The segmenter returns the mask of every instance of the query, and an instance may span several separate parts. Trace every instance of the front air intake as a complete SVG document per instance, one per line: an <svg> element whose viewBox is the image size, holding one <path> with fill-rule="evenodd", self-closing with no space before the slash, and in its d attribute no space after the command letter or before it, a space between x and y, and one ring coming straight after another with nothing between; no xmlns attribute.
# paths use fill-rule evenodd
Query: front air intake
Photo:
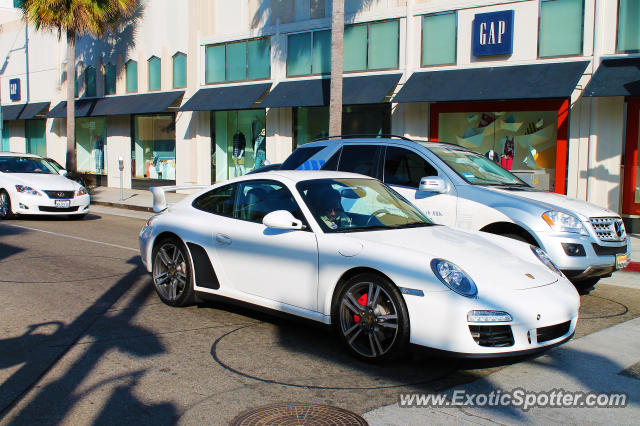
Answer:
<svg viewBox="0 0 640 426"><path fill-rule="evenodd" d="M505 325L470 325L469 328L472 336L474 340L478 345L486 347L508 347L514 345L514 340L511 328L511 326Z"/></svg>

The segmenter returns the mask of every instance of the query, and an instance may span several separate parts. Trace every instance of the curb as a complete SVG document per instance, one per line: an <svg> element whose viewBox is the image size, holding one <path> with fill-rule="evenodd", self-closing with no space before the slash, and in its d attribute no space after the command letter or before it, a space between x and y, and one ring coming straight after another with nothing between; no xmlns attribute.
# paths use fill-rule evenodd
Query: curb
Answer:
<svg viewBox="0 0 640 426"><path fill-rule="evenodd" d="M629 272L633 272L640 273L640 262L630 262L628 266L626 268L622 269L622 271Z"/></svg>
<svg viewBox="0 0 640 426"><path fill-rule="evenodd" d="M99 201L91 200L91 204L94 205L108 207L124 209L129 210L145 212L154 213L153 209L150 207L141 206L126 204L117 203L111 202Z"/></svg>

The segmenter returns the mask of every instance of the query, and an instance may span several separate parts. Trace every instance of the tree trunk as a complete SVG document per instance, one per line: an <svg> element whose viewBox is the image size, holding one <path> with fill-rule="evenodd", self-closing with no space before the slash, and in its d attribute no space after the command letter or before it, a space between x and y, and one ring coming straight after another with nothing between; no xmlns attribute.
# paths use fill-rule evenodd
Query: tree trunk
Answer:
<svg viewBox="0 0 640 426"><path fill-rule="evenodd" d="M76 158L75 135L75 33L67 30L67 58L66 75L67 81L66 130L67 139L66 170L76 172Z"/></svg>
<svg viewBox="0 0 640 426"><path fill-rule="evenodd" d="M343 76L343 51L344 21L344 0L333 0L332 17L331 48L331 77L330 96L329 119L329 136L336 136L342 134L342 98Z"/></svg>

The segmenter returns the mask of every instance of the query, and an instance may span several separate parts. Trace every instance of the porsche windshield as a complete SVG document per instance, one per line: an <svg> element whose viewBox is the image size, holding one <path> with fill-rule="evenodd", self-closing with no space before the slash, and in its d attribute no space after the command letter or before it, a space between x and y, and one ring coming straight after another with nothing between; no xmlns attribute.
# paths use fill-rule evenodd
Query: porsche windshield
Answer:
<svg viewBox="0 0 640 426"><path fill-rule="evenodd" d="M347 232L392 229L429 226L433 223L416 208L398 194L376 180L368 179L346 178L348 179L319 179L300 182L296 186L316 220L325 232Z"/></svg>
<svg viewBox="0 0 640 426"><path fill-rule="evenodd" d="M57 174L55 168L49 163L41 158L33 157L18 157L0 156L0 172L7 173L26 173L49 174Z"/></svg>
<svg viewBox="0 0 640 426"><path fill-rule="evenodd" d="M517 177L489 159L479 154L467 151L442 147L429 147L429 149L469 183L475 185L495 185L518 186L529 186Z"/></svg>

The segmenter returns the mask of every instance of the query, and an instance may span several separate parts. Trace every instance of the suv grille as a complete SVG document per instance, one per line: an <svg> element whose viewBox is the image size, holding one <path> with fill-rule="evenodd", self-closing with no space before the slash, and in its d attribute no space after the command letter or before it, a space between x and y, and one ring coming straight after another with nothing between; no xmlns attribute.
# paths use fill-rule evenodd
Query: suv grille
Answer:
<svg viewBox="0 0 640 426"><path fill-rule="evenodd" d="M43 191L48 195L49 198L54 199L70 199L74 198L75 192L73 191L62 191L48 190Z"/></svg>
<svg viewBox="0 0 640 426"><path fill-rule="evenodd" d="M470 325L469 328L472 336L474 340L478 345L488 347L506 347L514 345L514 340L511 327L507 325L502 325L480 326Z"/></svg>
<svg viewBox="0 0 640 426"><path fill-rule="evenodd" d="M626 238L626 233L623 221L618 217L606 217L602 218L590 218L590 222L596 234L601 241L606 242L613 242L624 241Z"/></svg>
<svg viewBox="0 0 640 426"><path fill-rule="evenodd" d="M537 342L541 343L561 337L569 332L571 322L569 321L564 323L540 328L537 329Z"/></svg>

